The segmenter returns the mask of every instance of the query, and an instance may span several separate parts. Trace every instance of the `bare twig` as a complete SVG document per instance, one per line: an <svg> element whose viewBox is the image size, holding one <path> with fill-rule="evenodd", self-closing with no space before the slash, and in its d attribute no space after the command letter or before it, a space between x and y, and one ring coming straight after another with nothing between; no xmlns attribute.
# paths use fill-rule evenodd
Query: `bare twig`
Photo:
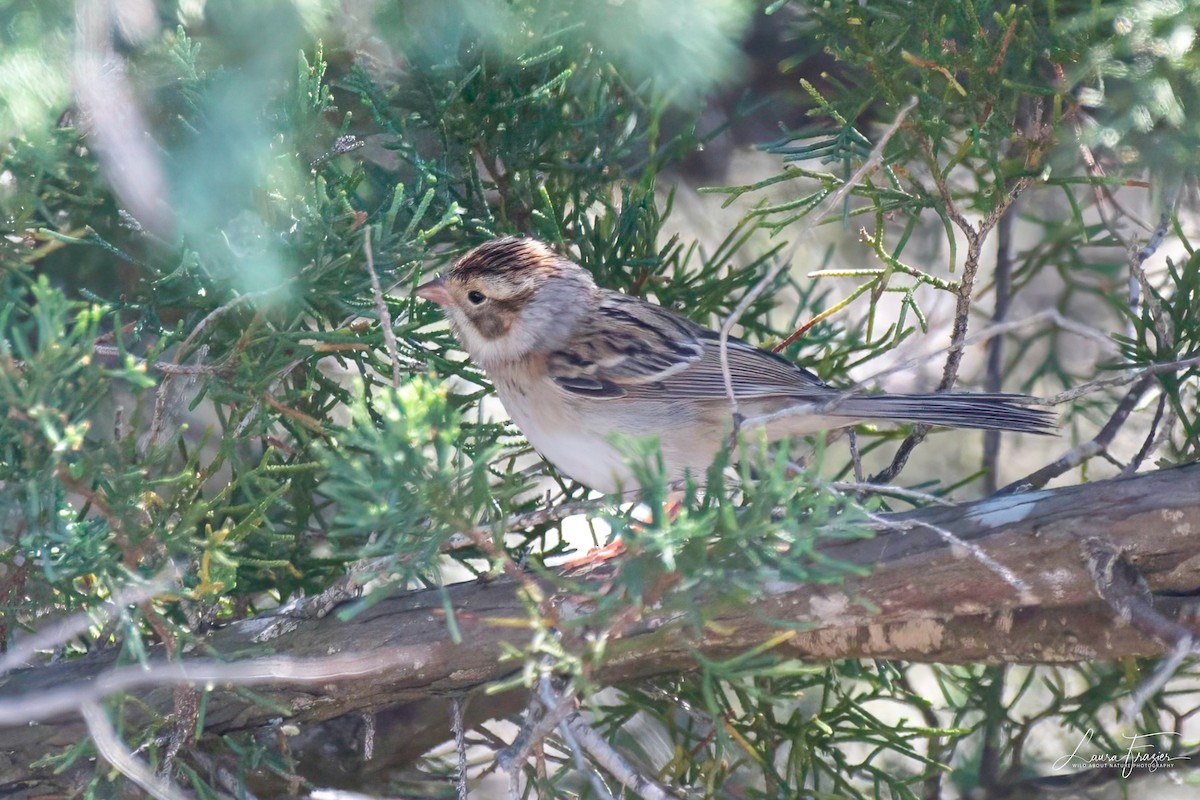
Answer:
<svg viewBox="0 0 1200 800"><path fill-rule="evenodd" d="M363 724L362 747L362 759L364 762L372 760L374 755L377 731L377 721L376 714L372 712L364 712L362 716Z"/></svg>
<svg viewBox="0 0 1200 800"><path fill-rule="evenodd" d="M1131 624L1167 644L1174 645L1182 639L1191 639L1194 635L1189 628L1164 616L1153 608L1153 596L1145 581L1113 541L1089 536L1081 545L1082 554L1098 595L1112 607L1123 623Z"/></svg>
<svg viewBox="0 0 1200 800"><path fill-rule="evenodd" d="M921 424L916 424L909 436L904 439L898 447L889 466L870 477L870 483L884 483L892 481L906 465L909 458L914 450L924 439L928 432L929 426Z"/></svg>
<svg viewBox="0 0 1200 800"><path fill-rule="evenodd" d="M1158 224L1145 244L1136 251L1135 262L1139 267L1156 252L1170 231L1171 223L1171 213L1164 211L1161 215Z"/></svg>
<svg viewBox="0 0 1200 800"><path fill-rule="evenodd" d="M121 692L141 687L171 685L186 683L206 684L211 683L249 686L276 682L305 684L342 680L394 670L397 676L419 673L427 653L425 646L415 644L380 649L368 654L339 654L316 658L271 657L231 662L200 660L185 662L157 662L147 666L133 665L108 670L87 683L67 685L32 697L16 697L0 701L0 726L22 725L75 711L84 704Z"/></svg>
<svg viewBox="0 0 1200 800"><path fill-rule="evenodd" d="M496 761L501 770L511 774L519 774L521 767L541 741L570 715L577 711L576 701L570 692L563 692L557 704L551 708L547 708L540 694L535 692L530 694L530 699L526 712L525 723L511 744L497 753Z"/></svg>
<svg viewBox="0 0 1200 800"><path fill-rule="evenodd" d="M457 769L456 784L458 800L468 800L467 751L463 718L463 699L459 697L454 697L451 704L452 712L452 731L454 735L457 754Z"/></svg>
<svg viewBox="0 0 1200 800"><path fill-rule="evenodd" d="M913 368L924 365L936 357L990 341L996 337L1044 323L1094 342L1114 351L1117 346L1110 336L1099 330L1065 317L1055 309L1046 309L1021 319L991 324L962 340L922 355L904 360L861 381L846 392L851 393L879 383L883 379L893 374L910 372ZM1102 384L1085 384L1086 389L1075 388L1070 396L1065 393L1057 400L1033 399L1032 404L1055 404L1068 401L1101 388L1131 382L1134 378L1121 377ZM1019 398L1014 398L1015 402L1020 402Z"/></svg>
<svg viewBox="0 0 1200 800"><path fill-rule="evenodd" d="M979 268L983 245L989 233L1008 212L1012 204L1034 181L1029 175L1022 175L999 197L995 206L977 225L972 225L955 203L944 172L940 168L928 140L922 140L922 151L942 200L945 213L966 237L968 245L961 278L958 284L954 320L951 333L951 342L938 391L950 390L956 381L963 354L961 343L966 341L975 282ZM875 483L886 483L894 479L904 467L913 450L925 437L930 429L930 425L918 424L899 447L890 465L870 479Z"/></svg>
<svg viewBox="0 0 1200 800"><path fill-rule="evenodd" d="M894 486L890 484L873 484L862 482L851 483L838 481L828 484L829 488L840 492L855 493L870 493L897 497L914 503L934 505L944 507L953 507L957 504L942 497L919 491Z"/></svg>
<svg viewBox="0 0 1200 800"><path fill-rule="evenodd" d="M586 722L580 713L567 713L559 725L560 734L571 750L577 767L581 772L587 769L581 756L585 750L594 760L635 796L649 800L674 800L675 796L655 782L641 775ZM545 708L551 709L547 716L553 715L563 704L564 699L570 699L565 691L561 697L554 690L549 679L544 677L539 682L538 694ZM591 771L586 771L592 781L594 791L601 797L612 797L606 788Z"/></svg>
<svg viewBox="0 0 1200 800"><path fill-rule="evenodd" d="M1163 211L1158 225L1144 245L1131 253L1129 288L1131 317L1136 317L1140 312L1140 304L1143 297L1151 312L1152 325L1159 340L1168 346L1174 341L1174 332L1170 323L1150 289L1144 268L1144 262L1156 252L1170 231L1171 214ZM1134 474L1147 457L1158 448L1169 434L1176 420L1176 414L1172 406L1165 425L1159 428L1168 400L1166 394L1160 394L1150 431L1136 455L1121 471L1121 476Z"/></svg>
<svg viewBox="0 0 1200 800"><path fill-rule="evenodd" d="M857 443L857 435L854 429L850 428L847 433L851 459L853 467L853 473L857 482L864 483L864 475L860 456Z"/></svg>
<svg viewBox="0 0 1200 800"><path fill-rule="evenodd" d="M612 498L597 498L575 502L549 506L529 512L509 516L503 521L502 526L506 531L518 530L532 527L554 521L560 521L569 517L612 506Z"/></svg>
<svg viewBox="0 0 1200 800"><path fill-rule="evenodd" d="M1181 638L1169 654L1160 661L1154 671L1127 699L1123 705L1122 716L1127 722L1137 718L1145 704L1166 685L1188 658L1198 654L1195 638Z"/></svg>
<svg viewBox="0 0 1200 800"><path fill-rule="evenodd" d="M1127 477L1136 473L1145 460L1158 450L1169 436L1177 420L1177 415L1174 407L1169 404L1166 394L1160 393L1154 417L1151 424L1151 428L1142 446L1134 457L1122 470L1119 477Z"/></svg>
<svg viewBox="0 0 1200 800"><path fill-rule="evenodd" d="M1000 323L1006 320L1010 303L1012 258L1012 231L1015 214L1005 214L997 225L997 258L995 270L995 306L993 317L995 322ZM1000 430L986 430L984 434L983 456L984 476L984 491L988 494L994 493L998 487L997 476L1001 434ZM987 362L985 382L985 391L995 393L1001 391L1003 375L1003 337L994 337L987 343Z"/></svg>
<svg viewBox="0 0 1200 800"><path fill-rule="evenodd" d="M1049 397L1033 399L1033 403L1041 405L1060 405L1094 393L1103 389L1124 386L1138 381L1146 377L1187 369L1200 366L1200 356L1170 362L1164 362L1126 371L1110 378L1097 379Z"/></svg>
<svg viewBox="0 0 1200 800"><path fill-rule="evenodd" d="M1108 455L1108 447L1153 381L1154 375L1194 366L1200 359L1185 359L1137 369L1117 377L1093 381L1054 398L1049 402L1066 402L1086 390L1129 383L1134 384L1096 437L1076 447L1034 473L1001 489L1002 493L1022 492L1040 486L1093 457ZM1141 295L1150 307L1152 323L1159 340L1169 345L1175 339L1175 332L1150 290L1142 264L1156 252L1170 230L1170 215L1164 214L1145 245L1130 254L1129 264L1130 282L1130 303L1137 303L1135 287L1141 287ZM1150 434L1132 461L1121 467L1121 475L1132 475L1163 440L1158 433L1158 425L1162 419L1165 397L1160 397ZM1169 432L1170 423L1162 429ZM1174 422L1174 408L1171 417Z"/></svg>
<svg viewBox="0 0 1200 800"><path fill-rule="evenodd" d="M370 279L374 301L379 319L386 348L392 367L392 386L397 389L401 384L400 358L398 345L392 325L390 315L383 294L378 276L374 266L373 253L370 237L371 226L367 224L364 228L364 249L366 264Z"/></svg>
<svg viewBox="0 0 1200 800"><path fill-rule="evenodd" d="M521 585L532 602L541 603L545 598L545 594L532 576L516 563L503 545L497 545L491 532L481 527L465 525L460 528L461 533L469 539L471 543L485 555L509 577Z"/></svg>
<svg viewBox="0 0 1200 800"><path fill-rule="evenodd" d="M1104 389L1127 385L1155 375L1200 366L1200 356L1171 362L1165 362L1127 371L1109 378L1097 379L1049 397L1033 397L1025 400L1015 396L1011 402L1039 405L1061 405ZM1054 477L1086 459L1105 451L1091 442L1078 447L1079 452L1066 454L1063 458L1078 458L1045 480ZM901 444L893 463L893 468L898 462L901 469L916 442L910 437ZM1131 411L1136 402L1136 397L1127 409L1118 408L1110 424L1116 423L1118 428ZM890 467L870 479L872 483L886 482L895 476ZM1013 491L1012 487L1024 483L1024 479L1000 490L1002 492Z"/></svg>
<svg viewBox="0 0 1200 800"><path fill-rule="evenodd" d="M990 340L996 336L1025 327L1041 321L1048 321L1060 328L1096 342L1108 349L1115 349L1115 343L1107 333L1061 315L1056 309L1050 308L1014 322L997 322L959 343L954 343L921 357L903 362L909 366L922 364L934 355L947 353ZM772 352L778 353L797 340L823 316L825 311L802 324L781 341L772 346ZM807 273L809 278L832 274L830 270ZM957 291L958 283L952 282L942 287L949 291ZM905 367L897 366L879 374L889 374Z"/></svg>
<svg viewBox="0 0 1200 800"><path fill-rule="evenodd" d="M1164 211L1157 227L1143 246L1130 253L1130 297L1131 309L1138 313L1138 297L1150 312L1152 326L1160 341L1169 346L1175 340L1175 333L1170 320L1164 312L1151 287L1144 268L1144 262L1157 251L1170 229L1170 215Z"/></svg>
<svg viewBox="0 0 1200 800"><path fill-rule="evenodd" d="M1103 182L1106 177L1105 171L1089 146L1085 144L1081 126L1077 123L1073 126L1078 148L1087 172L1093 180L1091 185L1095 199L1095 206L1102 223L1114 240L1124 247L1128 247L1128 242L1117 228L1116 223L1106 212L1106 202L1123 217L1130 220L1147 231L1150 226L1129 212L1119 204L1109 189Z"/></svg>
<svg viewBox="0 0 1200 800"><path fill-rule="evenodd" d="M177 366L186 355L189 349L203 332L220 317L246 303L267 297L275 293L279 289L272 289L243 294L216 308L203 318L179 346L176 351L176 357L174 362Z"/></svg>
<svg viewBox="0 0 1200 800"><path fill-rule="evenodd" d="M589 780L596 795L603 800L614 800L601 778L594 770L589 769L583 755L584 750L576 739L575 732L575 727L568 724L570 719L579 719L579 714L569 716L559 723L558 729L575 763L576 769ZM555 692L548 677L542 677L538 684L538 691L543 704L548 708L552 709L558 706L560 699Z"/></svg>
<svg viewBox="0 0 1200 800"><path fill-rule="evenodd" d="M918 103L914 96L900 109L895 118L882 135L863 164L834 192L826 196L821 202L806 218L805 226L797 236L797 243L806 235L810 235L829 213L868 175L883 163L885 146L899 130L908 114ZM742 298L722 324L719 334L719 351L721 368L734 425L731 437L731 443L735 442L742 420L734 389L728 356L728 339L734 326L749 307L790 263L791 258L782 258L773 263L766 273Z"/></svg>
<svg viewBox="0 0 1200 800"><path fill-rule="evenodd" d="M257 643L269 642L297 628L297 620L308 619L321 619L342 603L359 598L365 585L394 566L394 557L375 557L361 559L349 565L345 573L319 593L296 597L277 609L255 633L252 640Z"/></svg>
<svg viewBox="0 0 1200 800"><path fill-rule="evenodd" d="M84 633L96 623L92 615L85 612L77 612L27 637L17 638L0 660L0 677L20 667L27 667L38 651L53 649ZM103 606L114 618L127 606L137 605L161 595L168 587L168 581L160 577L148 584L121 590Z"/></svg>
<svg viewBox="0 0 1200 800"><path fill-rule="evenodd" d="M1073 448L1050 464L1019 480L1011 483L999 490L998 494L1012 494L1040 488L1053 479L1089 459L1105 452L1137 404L1142 395L1151 384L1153 379L1151 374L1143 374L1122 400L1108 421L1094 438Z"/></svg>
<svg viewBox="0 0 1200 800"><path fill-rule="evenodd" d="M174 688L173 697L174 713L167 741L163 751L158 773L160 779L168 781L177 756L184 743L194 735L199 718L200 704L200 693L194 686L181 685Z"/></svg>
<svg viewBox="0 0 1200 800"><path fill-rule="evenodd" d="M1123 622L1149 634L1172 647L1170 655L1161 662L1152 675L1137 688L1123 705L1122 715L1127 722L1135 719L1149 698L1161 690L1186 658L1197 653L1197 637L1190 628L1165 616L1153 608L1153 597L1141 576L1116 545L1109 541L1093 537L1085 540L1082 546L1084 559L1098 594L1111 606Z"/></svg>
<svg viewBox="0 0 1200 800"><path fill-rule="evenodd" d="M235 428L233 437L239 440L261 411L263 401L259 400L253 405ZM270 401L280 385L294 369L305 363L305 359L296 359L287 365L278 376L268 387L264 396ZM318 423L316 430L317 434L324 434L323 427Z"/></svg>
<svg viewBox="0 0 1200 800"><path fill-rule="evenodd" d="M191 347L208 327L223 315L245 303L268 296L279 289L272 289L240 295L215 309L204 317L176 349L172 367L178 368ZM154 411L148 433L142 441L140 450L143 454L150 451L156 445L165 424L169 393L172 384L171 377L175 374L204 374L200 372L183 373L173 370L160 370L168 377L161 382L156 391ZM202 346L200 357L201 362L208 346ZM217 366L213 371L219 371L225 364ZM231 353L226 363L234 357Z"/></svg>
<svg viewBox="0 0 1200 800"><path fill-rule="evenodd" d="M871 512L865 512L867 517L877 525L886 529L902 531L920 528L933 532L949 545L961 548L982 565L994 573L1021 595L1029 595L1030 586L1007 567L1001 564L975 544L965 540L943 527L922 521L909 519L901 520L892 520Z"/></svg>
<svg viewBox="0 0 1200 800"><path fill-rule="evenodd" d="M894 679L897 684L902 687L907 694L914 698L919 698L921 702L915 702L910 705L920 714L929 733L926 741L928 758L932 761L943 761L942 756L948 737L940 733L944 726L931 705L925 700L924 695L913 686L910 672L900 669ZM943 794L941 790L942 786L944 770L931 770L922 785L922 800L942 800Z"/></svg>
<svg viewBox="0 0 1200 800"><path fill-rule="evenodd" d="M190 376L215 374L225 369L224 365L208 365L204 364L192 365L184 365L161 361L152 362L123 351L114 345L97 344L92 348L96 355L104 357L122 357L129 359L132 363L168 376Z"/></svg>
<svg viewBox="0 0 1200 800"><path fill-rule="evenodd" d="M567 726L579 745L585 750L619 782L633 793L633 796L651 800L673 800L675 796L653 781L640 774L578 714L569 716L563 725Z"/></svg>
<svg viewBox="0 0 1200 800"><path fill-rule="evenodd" d="M1006 213L1014 201L1033 181L1027 176L1022 176L1001 198L999 203L978 226L972 226L959 214L953 218L969 241L962 277L959 282L951 341L955 343L966 340L975 280L977 276L983 245L990 231ZM947 357L939 390L944 391L951 389L956 380L963 353L963 348L952 348ZM944 178L937 183L945 201L950 202L950 196ZM940 172L934 174L940 176Z"/></svg>
<svg viewBox="0 0 1200 800"><path fill-rule="evenodd" d="M550 522L557 522L571 517L612 507L614 503L614 497L608 496L547 507L528 512L508 516L499 523L501 528L505 533L523 530ZM444 554L471 548L478 548L477 538L489 526L485 525L468 532L461 532L453 535L439 548Z"/></svg>
<svg viewBox="0 0 1200 800"><path fill-rule="evenodd" d="M152 796L158 800L188 800L186 795L177 787L155 775L149 767L128 750L109 721L105 712L95 700L89 700L80 704L79 711L85 722L89 733L101 756L120 772Z"/></svg>

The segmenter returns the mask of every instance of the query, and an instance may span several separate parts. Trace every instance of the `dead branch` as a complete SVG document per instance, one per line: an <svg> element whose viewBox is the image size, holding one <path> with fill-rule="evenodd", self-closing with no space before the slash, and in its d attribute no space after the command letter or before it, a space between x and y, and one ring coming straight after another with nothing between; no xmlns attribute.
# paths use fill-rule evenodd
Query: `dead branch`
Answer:
<svg viewBox="0 0 1200 800"><path fill-rule="evenodd" d="M1138 614L1123 621L1097 593L1094 564L1084 557L1084 542L1110 542L1145 583L1156 615L1185 625L1177 595L1200 587L1200 464L1133 477L894 515L874 539L832 542L823 552L831 558L875 567L871 574L833 586L768 581L753 602L733 604L715 595L687 600L702 603L710 625L698 630L667 597L613 634L592 680L610 683L695 669L697 653L711 659L730 657L774 639L781 656L813 660L871 657L944 662L1063 662L1162 655L1170 650L1159 630L1141 627ZM398 593L349 620L301 617L279 627L271 617L240 621L210 634L190 656L170 663L154 655L149 666L116 667L106 654L12 672L0 684L0 726L0 792L37 784L61 791L71 783L71 770L58 775L28 765L88 735L77 709L122 690L139 701L126 704L126 725L137 723L137 713L165 715L172 711L175 686L188 682L206 694L205 736L268 729L284 710L315 746L329 747L329 728L372 711L377 721L375 756L368 764L360 753L347 753L337 769L375 771L450 738L448 695L474 697L463 724L513 713L525 703L519 692L485 696L482 689L521 670L520 661L503 659L505 645L523 649L537 633L519 622L528 618L528 602L518 581L502 578L453 586L446 591L463 640L456 644L447 630L442 594L435 590ZM565 648L585 653L589 602L582 594L551 591L543 602L556 610ZM1020 578L1026 590L1018 592L994 569L950 544L937 531L948 531ZM328 755L304 759L298 734L291 751L308 770L330 769ZM256 698L227 688L253 683ZM780 636L780 621L792 628L789 636ZM226 664L212 654L230 654Z"/></svg>

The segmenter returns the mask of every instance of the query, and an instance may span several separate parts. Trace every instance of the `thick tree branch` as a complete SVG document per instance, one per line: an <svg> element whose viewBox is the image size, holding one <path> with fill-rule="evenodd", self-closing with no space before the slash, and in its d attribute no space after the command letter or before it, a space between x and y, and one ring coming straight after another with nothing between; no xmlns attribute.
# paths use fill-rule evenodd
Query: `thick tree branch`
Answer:
<svg viewBox="0 0 1200 800"><path fill-rule="evenodd" d="M949 662L1055 662L1160 655L1170 649L1151 631L1118 618L1100 596L1082 546L1085 540L1111 542L1144 580L1160 616L1178 621L1180 600L1160 595L1189 593L1200 587L1200 465L1058 490L1036 492L892 516L874 539L839 542L824 549L828 557L876 567L870 575L835 586L812 586L781 581L766 584L755 602L736 604L713 598L704 614L713 623L700 631L667 602L614 635L592 679L607 683L693 669L697 651L709 658L726 658L779 636L782 622L793 628L776 652L809 660L870 657ZM438 731L388 724L385 717L446 702L439 694L471 694L521 668L518 662L502 659L504 643L523 648L534 634L518 622L528 615L515 581L455 585L448 590L464 643L455 645L447 631L442 598L437 591L408 592L383 600L347 622L331 616L276 625L271 618L250 620L216 631L192 653L222 654L239 662L233 667L199 655L156 666L115 668L103 655L11 673L0 684L0 735L0 791L51 778L61 788L68 778L29 769L28 764L86 736L86 727L73 708L118 688L137 694L146 708L169 712L175 685L182 680L215 684L206 701L205 728L209 735L262 728L287 708L295 725L318 732L326 721L387 709L376 731L376 754L386 751L390 733L399 730L394 756L448 736L449 712L423 715L441 721ZM991 568L946 544L934 528L952 532L1021 578L1026 590L1020 593ZM566 645L581 648L571 625L589 611L575 594L546 598L558 612ZM468 715L483 720L521 707L521 698L480 696ZM250 680L269 707L220 687ZM262 642L263 630L282 632Z"/></svg>

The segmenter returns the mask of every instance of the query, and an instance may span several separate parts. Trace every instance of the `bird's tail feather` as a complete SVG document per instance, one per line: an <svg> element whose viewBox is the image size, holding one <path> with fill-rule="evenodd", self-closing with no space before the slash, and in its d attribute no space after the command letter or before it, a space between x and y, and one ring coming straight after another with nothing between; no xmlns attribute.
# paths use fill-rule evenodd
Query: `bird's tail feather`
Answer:
<svg viewBox="0 0 1200 800"><path fill-rule="evenodd" d="M1047 435L1055 433L1056 417L1051 411L1036 408L1020 403L1026 396L1010 394L942 393L937 394L889 395L868 395L848 397L826 413L833 415L868 420L896 420L950 427L1003 430Z"/></svg>

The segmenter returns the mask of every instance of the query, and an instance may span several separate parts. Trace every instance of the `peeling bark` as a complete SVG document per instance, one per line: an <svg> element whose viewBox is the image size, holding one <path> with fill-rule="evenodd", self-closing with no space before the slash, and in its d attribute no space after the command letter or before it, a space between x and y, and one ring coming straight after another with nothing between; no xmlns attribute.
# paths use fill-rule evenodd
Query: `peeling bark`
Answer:
<svg viewBox="0 0 1200 800"><path fill-rule="evenodd" d="M1186 621L1181 596L1200 588L1200 466L1188 466L1112 481L991 499L959 507L930 509L887 518L907 530L884 530L874 539L834 543L823 550L830 557L876 567L870 575L832 587L773 582L752 602L737 605L715 600L704 614L713 623L700 632L671 610L646 612L609 642L604 663L595 667L594 680L610 683L693 669L697 650L710 659L735 655L779 635L783 620L796 630L775 652L813 661L863 657L945 662L1062 662L1162 655L1171 645L1118 618L1098 593L1087 563L1084 541L1100 539L1118 548L1156 596L1154 609L1170 619ZM504 643L524 648L531 632L513 621L528 617L523 601L511 580L457 585L447 589L464 642L455 645L448 632L438 591L407 592L388 598L346 622L334 617L290 620L265 642L262 635L278 618L248 620L211 633L200 650L243 659L286 656L295 659L360 658L353 678L257 678L253 691L292 712L290 722L300 727L290 746L327 783L352 785L367 773L413 757L449 735L448 694L474 697L467 710L468 724L520 708L519 693L486 697L481 690L519 669L517 662L501 660ZM99 656L24 670L0 679L0 728L0 793L69 790L72 771L57 776L27 765L86 736L78 715L60 712L35 724L20 724L11 711L32 697L48 715L56 698L114 675L109 658ZM206 700L205 727L207 735L268 728L280 712L218 687ZM932 525L976 545L1027 583L1028 591L1019 594L994 571L945 541ZM362 713L377 714L376 758L368 763L346 749ZM132 690L150 708L170 713L173 685L166 681ZM566 629L589 610L577 596L551 596Z"/></svg>

